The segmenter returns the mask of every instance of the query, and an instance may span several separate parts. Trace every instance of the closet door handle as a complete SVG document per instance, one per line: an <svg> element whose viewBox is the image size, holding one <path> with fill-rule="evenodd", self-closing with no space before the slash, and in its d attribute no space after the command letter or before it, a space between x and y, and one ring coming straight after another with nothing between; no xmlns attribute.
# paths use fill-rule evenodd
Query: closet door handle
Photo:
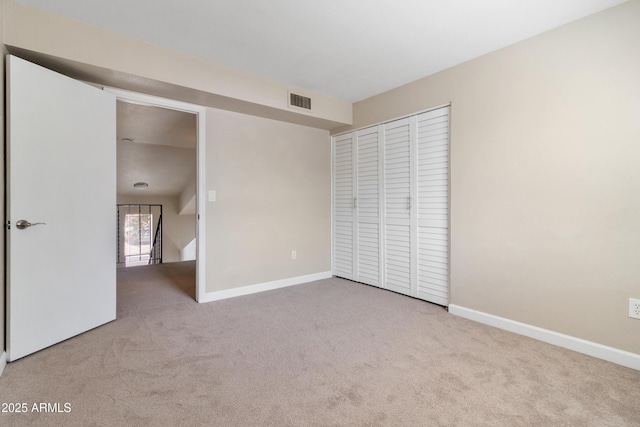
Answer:
<svg viewBox="0 0 640 427"><path fill-rule="evenodd" d="M411 210L412 208L412 197L408 197L407 200L408 198L408 209Z"/></svg>
<svg viewBox="0 0 640 427"><path fill-rule="evenodd" d="M358 199L354 197L354 203L353 205L354 209L358 208Z"/></svg>

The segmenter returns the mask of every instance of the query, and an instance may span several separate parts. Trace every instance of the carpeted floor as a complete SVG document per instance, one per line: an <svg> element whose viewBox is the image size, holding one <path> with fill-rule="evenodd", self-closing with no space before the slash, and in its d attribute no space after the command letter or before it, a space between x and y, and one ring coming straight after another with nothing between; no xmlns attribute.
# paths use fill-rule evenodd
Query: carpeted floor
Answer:
<svg viewBox="0 0 640 427"><path fill-rule="evenodd" d="M203 304L194 303L194 263L180 263L120 270L118 290L118 320L8 365L0 381L0 403L28 403L28 413L0 413L0 425L87 426L163 425L172 426L625 426L640 426L640 372L449 315L443 308L390 292L339 279L330 279L258 294ZM59 403L60 413L31 412L34 403Z"/></svg>

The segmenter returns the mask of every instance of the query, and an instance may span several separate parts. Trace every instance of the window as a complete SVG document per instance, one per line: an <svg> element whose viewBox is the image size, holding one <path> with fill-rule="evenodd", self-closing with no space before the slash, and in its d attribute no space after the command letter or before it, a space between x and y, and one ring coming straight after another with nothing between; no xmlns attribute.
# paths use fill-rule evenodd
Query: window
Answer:
<svg viewBox="0 0 640 427"><path fill-rule="evenodd" d="M125 266L145 265L149 263L153 241L153 214L125 214L124 234L125 239L124 244Z"/></svg>

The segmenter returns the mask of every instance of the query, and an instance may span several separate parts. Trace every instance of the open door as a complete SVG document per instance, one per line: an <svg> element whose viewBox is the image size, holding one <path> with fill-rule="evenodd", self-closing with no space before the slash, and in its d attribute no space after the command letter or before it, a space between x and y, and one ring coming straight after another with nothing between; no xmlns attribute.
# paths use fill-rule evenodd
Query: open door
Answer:
<svg viewBox="0 0 640 427"><path fill-rule="evenodd" d="M7 353L10 362L115 319L116 313L115 207L116 203L116 101L113 95L13 56L8 56L7 61Z"/></svg>

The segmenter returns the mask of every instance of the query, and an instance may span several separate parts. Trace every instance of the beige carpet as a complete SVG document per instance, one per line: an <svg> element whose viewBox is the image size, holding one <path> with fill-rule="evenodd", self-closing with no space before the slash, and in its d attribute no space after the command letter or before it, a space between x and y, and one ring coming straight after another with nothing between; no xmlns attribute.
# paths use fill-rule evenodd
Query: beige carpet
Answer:
<svg viewBox="0 0 640 427"><path fill-rule="evenodd" d="M194 303L193 262L128 269L119 273L118 320L8 365L0 381L0 402L41 403L70 403L71 413L0 414L0 425L121 426L129 425L298 426L640 426L640 372L589 357L449 315L442 307L349 281L333 279L206 304Z"/></svg>

